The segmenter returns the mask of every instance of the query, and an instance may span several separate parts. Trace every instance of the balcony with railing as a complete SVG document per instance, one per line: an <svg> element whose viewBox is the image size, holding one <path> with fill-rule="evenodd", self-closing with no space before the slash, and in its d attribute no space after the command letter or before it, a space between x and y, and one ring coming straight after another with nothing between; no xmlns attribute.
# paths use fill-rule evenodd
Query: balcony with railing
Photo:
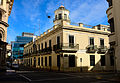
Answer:
<svg viewBox="0 0 120 83"><path fill-rule="evenodd" d="M52 47L49 47L45 48L39 51L39 52L41 55L50 54L52 53Z"/></svg>
<svg viewBox="0 0 120 83"><path fill-rule="evenodd" d="M53 46L53 50L56 52L77 52L79 49L79 44L71 44L67 43L63 43L61 44L57 44Z"/></svg>
<svg viewBox="0 0 120 83"><path fill-rule="evenodd" d="M99 46L98 51L98 53L103 54L107 52L107 46Z"/></svg>
<svg viewBox="0 0 120 83"><path fill-rule="evenodd" d="M87 51L85 52L90 53L95 53L97 50L97 45L88 45L86 48Z"/></svg>

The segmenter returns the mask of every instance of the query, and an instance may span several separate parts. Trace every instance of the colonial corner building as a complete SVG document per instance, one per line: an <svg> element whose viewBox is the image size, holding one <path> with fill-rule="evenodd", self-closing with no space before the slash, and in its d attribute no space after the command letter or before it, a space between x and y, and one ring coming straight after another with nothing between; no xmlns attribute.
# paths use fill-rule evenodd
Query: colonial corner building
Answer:
<svg viewBox="0 0 120 83"><path fill-rule="evenodd" d="M25 45L24 48L24 56L23 61L24 59L24 65L27 66L39 68L49 69L53 70L68 71L98 71L113 70L113 62L112 57L109 56L109 51L108 53L109 45L109 40L108 35L110 34L108 25L100 25L94 26L91 28L87 28L91 26L89 26L81 23L78 24L78 26L72 25L71 21L69 17L69 10L67 10L64 6L60 6L55 12L55 19L53 20L54 24L54 26L36 38L35 41L30 42Z"/></svg>
<svg viewBox="0 0 120 83"><path fill-rule="evenodd" d="M120 71L120 0L107 0L109 4L109 7L106 12L107 13L108 21L110 25L111 34L109 35L110 41L109 40L110 46L110 52L111 50L110 56L114 56L114 64L115 62L114 70Z"/></svg>
<svg viewBox="0 0 120 83"><path fill-rule="evenodd" d="M6 52L6 48L7 42L6 44L7 32L7 27L9 26L8 23L8 18L10 15L12 8L14 0L0 0L0 69L2 65L5 65L5 60Z"/></svg>

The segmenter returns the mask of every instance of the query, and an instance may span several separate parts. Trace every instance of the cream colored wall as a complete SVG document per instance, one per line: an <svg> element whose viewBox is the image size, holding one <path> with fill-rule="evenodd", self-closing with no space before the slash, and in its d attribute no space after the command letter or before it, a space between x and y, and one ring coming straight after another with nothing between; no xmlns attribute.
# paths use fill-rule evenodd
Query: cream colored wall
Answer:
<svg viewBox="0 0 120 83"><path fill-rule="evenodd" d="M77 44L79 44L79 49L75 55L76 55L77 59L77 67L80 67L81 65L80 58L82 58L83 62L82 61L82 66L87 67L89 67L88 71L89 70L93 69L91 68L96 68L97 70L101 69L100 62L101 55L105 55L104 54L92 53L90 54L86 53L86 48L89 44L89 39L90 37L94 37L94 41L95 45L97 45L98 48L100 45L100 38L103 38L104 40L104 45L108 47L109 49L109 40L108 35L99 34L93 33L84 32L80 31L68 30L64 29L63 32L63 43L69 43L69 35L74 35L75 40L73 41ZM96 66L92 67L94 66L90 66L90 55L95 55L95 62Z"/></svg>
<svg viewBox="0 0 120 83"><path fill-rule="evenodd" d="M11 9L9 8L12 7L13 2L12 4L11 0L9 3L8 0L3 0L3 4L1 6L0 4L0 8L2 13L2 21L5 21L3 22L8 23L8 18L10 14ZM7 36L7 27L2 24L0 24L0 33L1 33L3 38L1 39L5 42L6 42ZM1 30L1 28L2 28L2 29Z"/></svg>
<svg viewBox="0 0 120 83"><path fill-rule="evenodd" d="M100 38L103 38L104 40L104 45L108 47L109 47L109 42L108 44L109 40L108 35L104 35L100 34L92 33L85 32L72 30L65 30L64 28L63 33L63 43L69 43L69 35L74 35L75 41L74 39L74 43L79 44L79 49L84 50L82 49L86 49L86 48L89 44L89 39L90 37L94 37L94 44L98 46L99 48L100 44Z"/></svg>

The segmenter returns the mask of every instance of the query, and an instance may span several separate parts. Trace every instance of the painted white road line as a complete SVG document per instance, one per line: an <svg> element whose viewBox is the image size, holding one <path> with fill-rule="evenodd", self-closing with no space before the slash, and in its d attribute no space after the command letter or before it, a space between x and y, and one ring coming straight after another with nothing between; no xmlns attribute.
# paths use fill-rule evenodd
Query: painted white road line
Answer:
<svg viewBox="0 0 120 83"><path fill-rule="evenodd" d="M28 80L29 81L33 81L31 79L21 74L18 75L20 76Z"/></svg>
<svg viewBox="0 0 120 83"><path fill-rule="evenodd" d="M35 80L31 80L34 81L40 81L38 82L46 81L50 81L57 80L61 80L73 78L77 78L75 77L67 77L65 78L57 78L47 79Z"/></svg>
<svg viewBox="0 0 120 83"><path fill-rule="evenodd" d="M71 75L71 74L59 73L60 74L70 76L76 77L83 78L83 76Z"/></svg>
<svg viewBox="0 0 120 83"><path fill-rule="evenodd" d="M37 71L16 71L16 73L28 73L35 72Z"/></svg>

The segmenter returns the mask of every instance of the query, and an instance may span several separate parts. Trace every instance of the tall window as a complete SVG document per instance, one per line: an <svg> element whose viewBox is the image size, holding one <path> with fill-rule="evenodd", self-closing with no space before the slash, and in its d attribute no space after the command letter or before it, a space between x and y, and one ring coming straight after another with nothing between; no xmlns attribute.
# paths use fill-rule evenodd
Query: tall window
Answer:
<svg viewBox="0 0 120 83"><path fill-rule="evenodd" d="M43 43L41 43L41 48L43 51Z"/></svg>
<svg viewBox="0 0 120 83"><path fill-rule="evenodd" d="M49 58L49 66L52 66L52 59L50 55Z"/></svg>
<svg viewBox="0 0 120 83"><path fill-rule="evenodd" d="M67 19L67 14L64 14L64 19Z"/></svg>
<svg viewBox="0 0 120 83"><path fill-rule="evenodd" d="M2 21L2 12L0 12L0 21Z"/></svg>
<svg viewBox="0 0 120 83"><path fill-rule="evenodd" d="M59 19L62 19L62 14L59 14Z"/></svg>
<svg viewBox="0 0 120 83"><path fill-rule="evenodd" d="M43 57L41 57L41 66L43 66Z"/></svg>
<svg viewBox="0 0 120 83"><path fill-rule="evenodd" d="M92 37L90 37L90 45L94 45L94 38Z"/></svg>
<svg viewBox="0 0 120 83"><path fill-rule="evenodd" d="M69 46L74 46L74 35L69 35Z"/></svg>
<svg viewBox="0 0 120 83"><path fill-rule="evenodd" d="M112 6L112 0L109 0L108 4L109 2L109 7Z"/></svg>
<svg viewBox="0 0 120 83"><path fill-rule="evenodd" d="M61 44L60 43L60 36L57 36L57 45Z"/></svg>
<svg viewBox="0 0 120 83"><path fill-rule="evenodd" d="M102 27L98 26L98 30L101 30L101 28Z"/></svg>
<svg viewBox="0 0 120 83"><path fill-rule="evenodd" d="M47 42L45 42L45 48L47 48Z"/></svg>
<svg viewBox="0 0 120 83"><path fill-rule="evenodd" d="M55 19L57 19L57 15L56 14Z"/></svg>
<svg viewBox="0 0 120 83"><path fill-rule="evenodd" d="M95 66L95 55L90 55L90 66Z"/></svg>
<svg viewBox="0 0 120 83"><path fill-rule="evenodd" d="M47 57L45 57L45 66L47 66Z"/></svg>
<svg viewBox="0 0 120 83"><path fill-rule="evenodd" d="M38 50L40 51L40 43L38 46Z"/></svg>
<svg viewBox="0 0 120 83"><path fill-rule="evenodd" d="M40 56L38 59L38 64L40 67Z"/></svg>
<svg viewBox="0 0 120 83"><path fill-rule="evenodd" d="M100 46L104 46L104 39L102 38L100 38Z"/></svg>
<svg viewBox="0 0 120 83"><path fill-rule="evenodd" d="M51 40L49 40L49 46L51 49Z"/></svg>
<svg viewBox="0 0 120 83"><path fill-rule="evenodd" d="M0 32L0 40L2 40L2 34Z"/></svg>
<svg viewBox="0 0 120 83"><path fill-rule="evenodd" d="M105 55L101 55L101 66L105 66Z"/></svg>
<svg viewBox="0 0 120 83"><path fill-rule="evenodd" d="M113 18L108 21L110 25L110 30L111 32L115 32L114 23L114 19Z"/></svg>
<svg viewBox="0 0 120 83"><path fill-rule="evenodd" d="M114 66L114 56L112 55L110 55L110 65L113 66Z"/></svg>

